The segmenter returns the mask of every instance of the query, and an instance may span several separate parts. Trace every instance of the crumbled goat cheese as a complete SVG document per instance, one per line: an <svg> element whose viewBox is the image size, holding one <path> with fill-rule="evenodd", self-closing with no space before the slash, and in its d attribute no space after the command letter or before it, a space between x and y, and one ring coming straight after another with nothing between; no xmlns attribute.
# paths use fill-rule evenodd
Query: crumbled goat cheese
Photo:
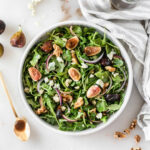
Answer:
<svg viewBox="0 0 150 150"><path fill-rule="evenodd" d="M53 99L56 103L59 102L59 97L56 93L53 97Z"/></svg>
<svg viewBox="0 0 150 150"><path fill-rule="evenodd" d="M113 51L111 51L108 55L107 53L107 57L111 60L112 60L114 54L117 54Z"/></svg>
<svg viewBox="0 0 150 150"><path fill-rule="evenodd" d="M29 93L30 89L27 87L25 87L24 92Z"/></svg>
<svg viewBox="0 0 150 150"><path fill-rule="evenodd" d="M41 94L43 94L44 90L41 89L39 92Z"/></svg>
<svg viewBox="0 0 150 150"><path fill-rule="evenodd" d="M103 89L104 83L101 79L100 80L99 78L96 82L96 84L101 86Z"/></svg>
<svg viewBox="0 0 150 150"><path fill-rule="evenodd" d="M93 78L95 76L92 74L90 74L89 78Z"/></svg>
<svg viewBox="0 0 150 150"><path fill-rule="evenodd" d="M64 111L66 110L66 107L65 106L61 106L61 110Z"/></svg>
<svg viewBox="0 0 150 150"><path fill-rule="evenodd" d="M49 80L48 77L45 77L44 79L45 83L48 83Z"/></svg>
<svg viewBox="0 0 150 150"><path fill-rule="evenodd" d="M35 10L37 6L41 1L42 3L42 0L32 0L31 3L28 4L28 8L31 10L32 14L32 16L36 16L35 15L36 10Z"/></svg>
<svg viewBox="0 0 150 150"><path fill-rule="evenodd" d="M66 79L65 84L68 88L69 86L72 81L71 79Z"/></svg>
<svg viewBox="0 0 150 150"><path fill-rule="evenodd" d="M96 101L94 99L92 102L93 105L96 105Z"/></svg>
<svg viewBox="0 0 150 150"><path fill-rule="evenodd" d="M88 65L84 63L81 63L81 68L88 68Z"/></svg>
<svg viewBox="0 0 150 150"><path fill-rule="evenodd" d="M75 89L79 89L81 87L77 86L76 85Z"/></svg>
<svg viewBox="0 0 150 150"><path fill-rule="evenodd" d="M54 86L54 88L60 89L60 85L55 83Z"/></svg>
<svg viewBox="0 0 150 150"><path fill-rule="evenodd" d="M57 57L57 61L61 63L62 62L63 64L64 60L61 58L63 57Z"/></svg>
<svg viewBox="0 0 150 150"><path fill-rule="evenodd" d="M119 75L119 73L116 73L112 72L113 76L115 77Z"/></svg>
<svg viewBox="0 0 150 150"><path fill-rule="evenodd" d="M52 80L51 81L50 79L49 84L51 88L54 84L54 81Z"/></svg>
<svg viewBox="0 0 150 150"><path fill-rule="evenodd" d="M98 113L96 116L97 119L101 119L102 117L102 113Z"/></svg>
<svg viewBox="0 0 150 150"><path fill-rule="evenodd" d="M52 70L55 70L55 62L51 62L50 64L49 62L48 68Z"/></svg>

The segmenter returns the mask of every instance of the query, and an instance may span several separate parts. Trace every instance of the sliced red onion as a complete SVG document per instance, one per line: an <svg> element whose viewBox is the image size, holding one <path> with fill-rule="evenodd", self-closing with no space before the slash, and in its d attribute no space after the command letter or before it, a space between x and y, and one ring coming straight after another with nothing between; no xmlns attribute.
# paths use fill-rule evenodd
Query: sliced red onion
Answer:
<svg viewBox="0 0 150 150"><path fill-rule="evenodd" d="M77 122L77 120L74 120L70 119L64 115L62 115L63 118L69 122Z"/></svg>
<svg viewBox="0 0 150 150"><path fill-rule="evenodd" d="M107 88L105 92L100 95L103 95L105 94L111 89L112 85L112 81L111 77L109 77L110 81L109 87Z"/></svg>
<svg viewBox="0 0 150 150"><path fill-rule="evenodd" d="M43 82L44 78L43 78L39 81L38 80L37 86L37 90L39 94L40 92L40 84Z"/></svg>
<svg viewBox="0 0 150 150"><path fill-rule="evenodd" d="M56 87L55 89L59 97L60 102L60 106L62 106L62 97L60 92Z"/></svg>
<svg viewBox="0 0 150 150"><path fill-rule="evenodd" d="M49 71L49 67L48 66L50 58L53 56L53 53L49 55L46 60L46 70Z"/></svg>
<svg viewBox="0 0 150 150"><path fill-rule="evenodd" d="M92 61L84 59L81 57L79 58L86 63L93 64L94 64L100 61L102 58L104 54L103 52L97 59Z"/></svg>
<svg viewBox="0 0 150 150"><path fill-rule="evenodd" d="M125 73L123 69L122 71L124 75L124 81L122 85L116 92L120 92L124 87L126 83L127 78Z"/></svg>

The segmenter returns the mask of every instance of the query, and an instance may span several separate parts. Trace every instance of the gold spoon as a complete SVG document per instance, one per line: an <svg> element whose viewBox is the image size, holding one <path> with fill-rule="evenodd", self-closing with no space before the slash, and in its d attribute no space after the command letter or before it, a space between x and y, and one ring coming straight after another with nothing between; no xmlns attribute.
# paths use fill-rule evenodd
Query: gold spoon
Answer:
<svg viewBox="0 0 150 150"><path fill-rule="evenodd" d="M29 139L30 135L30 128L28 122L27 123L26 119L22 118L19 118L17 114L13 105L12 100L9 94L5 83L1 72L0 73L0 79L2 83L2 85L8 98L10 104L14 114L16 118L16 120L14 126L14 132L17 137L22 141L27 141Z"/></svg>

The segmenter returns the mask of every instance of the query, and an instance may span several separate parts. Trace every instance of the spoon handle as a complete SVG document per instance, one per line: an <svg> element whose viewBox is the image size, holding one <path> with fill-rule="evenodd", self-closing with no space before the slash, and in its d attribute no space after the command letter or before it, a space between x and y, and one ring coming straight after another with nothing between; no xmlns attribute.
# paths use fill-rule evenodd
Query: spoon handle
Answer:
<svg viewBox="0 0 150 150"><path fill-rule="evenodd" d="M18 116L13 105L12 100L9 94L5 83L1 72L0 73L0 79L2 83L2 85L6 94L12 109L14 114L17 119L18 117Z"/></svg>

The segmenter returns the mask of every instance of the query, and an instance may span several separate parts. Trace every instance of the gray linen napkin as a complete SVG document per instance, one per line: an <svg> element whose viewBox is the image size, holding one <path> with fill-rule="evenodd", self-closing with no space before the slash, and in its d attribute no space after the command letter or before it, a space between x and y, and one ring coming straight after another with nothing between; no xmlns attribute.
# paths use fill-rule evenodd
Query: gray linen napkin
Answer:
<svg viewBox="0 0 150 150"><path fill-rule="evenodd" d="M138 118L138 123L144 132L146 140L150 140L150 24L148 20L150 20L150 1L148 0L140 0L135 7L131 9L121 10L116 10L111 7L110 0L78 0L83 16L89 21L106 28L118 39L127 47L128 46L127 50L129 54L130 58L132 62L134 75L134 79L140 93L145 101L145 103L140 112L137 118Z"/></svg>

